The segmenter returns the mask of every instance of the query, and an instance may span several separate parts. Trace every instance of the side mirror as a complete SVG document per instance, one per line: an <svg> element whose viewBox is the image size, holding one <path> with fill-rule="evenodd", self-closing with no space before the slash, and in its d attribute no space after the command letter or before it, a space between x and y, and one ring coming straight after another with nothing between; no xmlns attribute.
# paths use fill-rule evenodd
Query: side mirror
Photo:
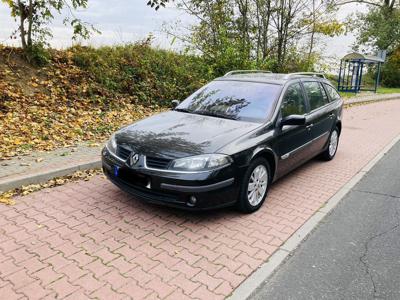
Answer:
<svg viewBox="0 0 400 300"><path fill-rule="evenodd" d="M280 125L282 127L286 125L305 125L306 123L306 117L301 115L291 115L287 117L286 117L281 120Z"/></svg>
<svg viewBox="0 0 400 300"><path fill-rule="evenodd" d="M180 101L178 100L172 100L171 103L173 108L176 108L180 103Z"/></svg>

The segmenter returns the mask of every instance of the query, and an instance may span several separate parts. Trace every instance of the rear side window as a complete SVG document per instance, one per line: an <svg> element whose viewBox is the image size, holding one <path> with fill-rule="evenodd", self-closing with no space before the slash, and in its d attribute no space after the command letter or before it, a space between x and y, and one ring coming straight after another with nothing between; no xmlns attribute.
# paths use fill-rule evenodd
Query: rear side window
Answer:
<svg viewBox="0 0 400 300"><path fill-rule="evenodd" d="M282 116L283 118L294 114L298 115L302 115L306 113L306 109L305 102L300 83L296 83L289 86L283 98L281 109Z"/></svg>
<svg viewBox="0 0 400 300"><path fill-rule="evenodd" d="M340 99L340 96L336 90L331 86L327 84L324 84L324 86L332 102L333 101Z"/></svg>
<svg viewBox="0 0 400 300"><path fill-rule="evenodd" d="M320 82L320 87L323 97L324 103L328 103L329 102L329 98L327 94L327 93L323 87L321 83Z"/></svg>
<svg viewBox="0 0 400 300"><path fill-rule="evenodd" d="M329 102L324 90L323 90L321 85L317 82L304 82L304 87L308 98L310 103L310 109L311 111L323 106Z"/></svg>

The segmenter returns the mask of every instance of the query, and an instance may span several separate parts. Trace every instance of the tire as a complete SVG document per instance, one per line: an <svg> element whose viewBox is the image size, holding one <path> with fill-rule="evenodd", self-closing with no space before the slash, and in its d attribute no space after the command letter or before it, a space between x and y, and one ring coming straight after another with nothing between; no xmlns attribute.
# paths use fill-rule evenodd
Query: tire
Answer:
<svg viewBox="0 0 400 300"><path fill-rule="evenodd" d="M321 158L326 161L328 161L332 160L335 156L337 152L339 141L339 131L337 127L334 128L336 129L333 129L329 137L328 145L327 149L323 152L321 154Z"/></svg>
<svg viewBox="0 0 400 300"><path fill-rule="evenodd" d="M271 175L270 166L268 162L265 158L259 157L251 162L243 178L241 185L237 207L241 212L246 213L251 213L257 211L262 205L266 199L269 188L271 181ZM252 194L249 190L250 184L259 177L259 182L254 189ZM263 182L265 183L265 187L263 188ZM262 196L260 192L264 194Z"/></svg>

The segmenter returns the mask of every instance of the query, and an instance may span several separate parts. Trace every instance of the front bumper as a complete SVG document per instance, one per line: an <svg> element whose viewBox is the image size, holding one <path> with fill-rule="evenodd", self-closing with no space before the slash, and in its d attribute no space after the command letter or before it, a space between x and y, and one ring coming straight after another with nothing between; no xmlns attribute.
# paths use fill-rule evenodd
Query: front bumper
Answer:
<svg viewBox="0 0 400 300"><path fill-rule="evenodd" d="M150 203L191 210L202 210L229 206L235 203L239 192L239 186L236 181L234 167L230 166L222 169L212 171L193 173L170 172L163 170L148 169L143 167L133 168L129 167L126 163L118 159L107 150L105 147L102 152L102 162L104 174L117 186L140 200ZM197 202L194 204L190 202L190 198L194 196Z"/></svg>

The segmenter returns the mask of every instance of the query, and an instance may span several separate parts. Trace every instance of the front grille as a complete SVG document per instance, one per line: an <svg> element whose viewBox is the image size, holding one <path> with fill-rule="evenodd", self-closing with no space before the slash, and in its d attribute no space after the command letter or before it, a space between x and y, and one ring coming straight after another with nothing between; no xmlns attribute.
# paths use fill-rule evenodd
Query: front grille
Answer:
<svg viewBox="0 0 400 300"><path fill-rule="evenodd" d="M127 160L130 155L132 151L129 149L123 146L119 145L117 147L117 156L123 160Z"/></svg>
<svg viewBox="0 0 400 300"><path fill-rule="evenodd" d="M171 160L170 159L151 157L146 157L146 161L147 167L157 169L166 169L168 166Z"/></svg>

